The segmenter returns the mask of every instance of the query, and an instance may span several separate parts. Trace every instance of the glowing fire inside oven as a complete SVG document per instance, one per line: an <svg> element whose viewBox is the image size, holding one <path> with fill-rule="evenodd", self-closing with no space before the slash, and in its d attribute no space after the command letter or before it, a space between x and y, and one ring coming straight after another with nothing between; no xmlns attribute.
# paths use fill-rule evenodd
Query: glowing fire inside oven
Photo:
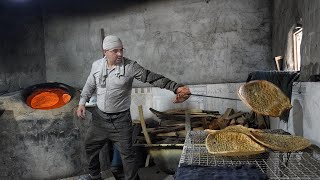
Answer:
<svg viewBox="0 0 320 180"><path fill-rule="evenodd" d="M38 89L33 92L32 93L32 94L27 97L27 103L31 108L36 109L41 109L46 110L58 108L63 106L69 102L71 98L70 94L66 91L62 89L58 88L44 88L42 89Z"/></svg>

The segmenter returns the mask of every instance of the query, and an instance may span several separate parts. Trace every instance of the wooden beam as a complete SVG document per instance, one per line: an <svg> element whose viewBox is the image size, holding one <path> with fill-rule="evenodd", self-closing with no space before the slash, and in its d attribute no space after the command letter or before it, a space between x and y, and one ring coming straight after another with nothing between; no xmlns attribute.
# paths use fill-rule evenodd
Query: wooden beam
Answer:
<svg viewBox="0 0 320 180"><path fill-rule="evenodd" d="M163 129L159 129L151 131L150 133L153 134L165 133L170 132L177 131L185 129L185 125L181 125L173 127Z"/></svg>
<svg viewBox="0 0 320 180"><path fill-rule="evenodd" d="M103 28L101 28L100 31L101 42L102 56L102 57L106 56L104 54L103 44L103 41L105 37L105 33Z"/></svg>
<svg viewBox="0 0 320 180"><path fill-rule="evenodd" d="M140 106L142 105L138 106L140 121L144 136L146 140L147 144L152 144L152 143L151 141L148 133L147 130L144 118L142 106Z"/></svg>
<svg viewBox="0 0 320 180"><path fill-rule="evenodd" d="M237 118L243 115L244 114L246 113L244 112L240 112L242 111L238 112L225 118L225 119L229 120Z"/></svg>
<svg viewBox="0 0 320 180"><path fill-rule="evenodd" d="M190 112L191 111L187 110L185 112L185 130L188 132L192 131L191 130L191 123Z"/></svg>

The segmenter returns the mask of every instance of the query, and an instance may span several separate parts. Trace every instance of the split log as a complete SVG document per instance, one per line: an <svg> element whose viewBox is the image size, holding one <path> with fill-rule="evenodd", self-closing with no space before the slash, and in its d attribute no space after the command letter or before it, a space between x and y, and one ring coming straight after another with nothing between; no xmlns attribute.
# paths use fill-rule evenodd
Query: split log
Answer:
<svg viewBox="0 0 320 180"><path fill-rule="evenodd" d="M239 117L245 114L245 112L240 112L242 111L238 112L227 117L225 119L229 120L238 118Z"/></svg>
<svg viewBox="0 0 320 180"><path fill-rule="evenodd" d="M148 109L159 118L163 120L168 120L172 119L176 120L180 120L184 121L185 119L185 115L183 114L170 114L158 111L154 109L150 108ZM209 117L218 118L219 116L220 115L211 114L192 114L191 113L190 118L199 118L206 117L211 118Z"/></svg>
<svg viewBox="0 0 320 180"><path fill-rule="evenodd" d="M230 119L225 119L230 116L234 113L234 110L231 108L227 108L227 109L223 115L219 118L218 118L217 122L218 120L218 125L220 129L223 129L229 125L230 121Z"/></svg>
<svg viewBox="0 0 320 180"><path fill-rule="evenodd" d="M259 129L266 129L267 128L267 124L266 123L263 115L257 114L256 115L256 121Z"/></svg>
<svg viewBox="0 0 320 180"><path fill-rule="evenodd" d="M232 126L232 125L236 125L236 121L237 120L233 119L231 120L229 125Z"/></svg>
<svg viewBox="0 0 320 180"><path fill-rule="evenodd" d="M224 114L219 118L224 119L225 119L230 116L234 113L234 110L231 108L227 108L227 109Z"/></svg>
<svg viewBox="0 0 320 180"><path fill-rule="evenodd" d="M177 132L169 132L167 133L161 133L157 134L157 136L161 136L170 137L174 137L178 136Z"/></svg>
<svg viewBox="0 0 320 180"><path fill-rule="evenodd" d="M241 125L247 124L245 123L247 122L245 117L242 116L238 118L237 117L236 122Z"/></svg>
<svg viewBox="0 0 320 180"><path fill-rule="evenodd" d="M215 130L219 130L220 128L218 123L220 123L216 120L218 119L216 119L212 121L211 122L209 125L209 129Z"/></svg>
<svg viewBox="0 0 320 180"><path fill-rule="evenodd" d="M151 134L166 133L174 131L177 131L185 129L185 125L181 125L179 126L172 127L170 128L162 129L158 129L151 132L150 131Z"/></svg>
<svg viewBox="0 0 320 180"><path fill-rule="evenodd" d="M171 109L169 110L163 112L163 113L175 115L184 115L186 110L182 109ZM203 113L201 109L189 109L188 112L189 110L190 114L199 113Z"/></svg>
<svg viewBox="0 0 320 180"><path fill-rule="evenodd" d="M208 124L206 118L202 118L202 126L204 129L208 129Z"/></svg>
<svg viewBox="0 0 320 180"><path fill-rule="evenodd" d="M190 113L192 115L210 114L217 114L218 116L219 112L220 111L213 111L198 109L187 109ZM163 112L163 113L175 115L184 115L186 110L182 109L171 109L169 110Z"/></svg>

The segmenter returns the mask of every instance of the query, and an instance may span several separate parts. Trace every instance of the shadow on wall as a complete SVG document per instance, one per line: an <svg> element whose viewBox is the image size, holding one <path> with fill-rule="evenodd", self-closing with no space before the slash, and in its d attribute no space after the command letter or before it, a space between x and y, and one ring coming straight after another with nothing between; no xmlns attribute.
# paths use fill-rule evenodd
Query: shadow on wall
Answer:
<svg viewBox="0 0 320 180"><path fill-rule="evenodd" d="M299 136L303 136L303 109L299 101L300 100L295 99L293 102L293 110L292 108L293 114L293 130L295 134L295 135Z"/></svg>
<svg viewBox="0 0 320 180"><path fill-rule="evenodd" d="M307 81L311 80L312 81L316 81L312 79L312 75L319 75L320 73L320 66L318 62L316 63L312 63L311 61L311 63L302 67L301 74L302 77L300 79L303 81Z"/></svg>

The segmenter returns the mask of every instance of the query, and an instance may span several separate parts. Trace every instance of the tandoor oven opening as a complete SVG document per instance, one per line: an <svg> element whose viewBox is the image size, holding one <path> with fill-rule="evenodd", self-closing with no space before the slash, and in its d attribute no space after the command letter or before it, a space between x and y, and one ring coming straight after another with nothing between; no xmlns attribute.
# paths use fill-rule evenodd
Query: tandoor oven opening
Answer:
<svg viewBox="0 0 320 180"><path fill-rule="evenodd" d="M47 110L49 110L61 107L67 104L73 97L75 93L75 89L70 86L67 85L62 83L52 82L54 83L44 83L31 86L23 90L23 92L24 102L29 106L34 109Z"/></svg>

